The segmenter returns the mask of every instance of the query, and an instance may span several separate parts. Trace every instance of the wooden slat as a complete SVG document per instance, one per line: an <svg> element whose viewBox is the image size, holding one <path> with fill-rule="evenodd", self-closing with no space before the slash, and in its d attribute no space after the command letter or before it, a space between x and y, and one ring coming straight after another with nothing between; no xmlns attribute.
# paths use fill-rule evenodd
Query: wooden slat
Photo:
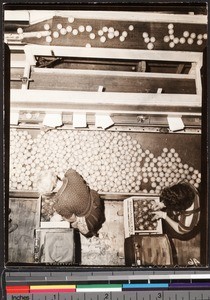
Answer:
<svg viewBox="0 0 210 300"><path fill-rule="evenodd" d="M179 64L179 65L176 72L177 74L181 74L183 71L185 65L183 64Z"/></svg>
<svg viewBox="0 0 210 300"><path fill-rule="evenodd" d="M5 10L4 13L4 20L7 21L28 21L29 23L30 15L28 10L27 10Z"/></svg>
<svg viewBox="0 0 210 300"><path fill-rule="evenodd" d="M10 67L12 68L16 68L21 69L25 67L25 61L19 61L11 60Z"/></svg>
<svg viewBox="0 0 210 300"><path fill-rule="evenodd" d="M177 111L173 111L173 112L167 108L164 111L163 109L154 111L151 108L149 111L149 108L145 109L142 108L141 110L137 111L133 111L133 113L132 114L130 110L127 114L125 111L117 111L111 112L108 109L104 110L104 113L111 113L111 117L115 114L122 114L127 121L129 117L130 117L141 114L144 115L155 116L159 119L161 117L165 117L169 115L178 116L178 117L181 115L187 117L196 117L200 118L201 116L201 108L197 111L190 109L191 110L187 109L185 111L177 108ZM45 113L45 111L41 111L41 108L40 110L36 110L40 115L39 119L37 121L33 121L31 122L23 118L20 118L20 124L16 125L11 125L12 128L24 128L35 129L40 128L40 123L42 123ZM70 111L63 111L63 115L62 115L64 123L64 126L61 128L66 127L66 129L75 129L71 126L73 125L67 125L72 122L72 113L75 112L81 112L81 109L73 109ZM94 113L98 111L96 110L92 110L88 109L84 111L93 117L91 118L89 122L94 124L95 118ZM95 130L96 128L92 128L90 124L88 128L91 130ZM15 110L15 112L20 110L13 108L15 109L11 108L11 111ZM128 121L129 126L133 126L133 122L129 123ZM200 127L200 123L195 125ZM152 125L161 125L156 123ZM24 114L24 110L20 112ZM117 124L117 127L119 127L119 124ZM189 124L190 127L193 124ZM102 129L98 129L96 130L100 130ZM132 129L128 129L128 131L130 130Z"/></svg>
<svg viewBox="0 0 210 300"><path fill-rule="evenodd" d="M207 24L207 16L205 15L176 14L157 13L151 12L136 12L114 11L97 11L97 13L94 11L83 11L60 11L56 13L57 16L66 17L72 16L76 18L90 19L101 20L106 20L129 21L152 22L171 23L195 24Z"/></svg>
<svg viewBox="0 0 210 300"><path fill-rule="evenodd" d="M26 109L30 107L34 109L38 108L39 109L44 108L53 109L53 106L59 105L61 110L63 106L70 109L71 104L98 105L104 104L112 106L113 105L129 105L130 107L138 105L153 106L166 106L195 107L201 107L201 100L199 96L195 95L171 94L126 93L108 93L88 92L63 91L49 90L17 90L11 89L11 107L18 107L18 105L20 109Z"/></svg>
<svg viewBox="0 0 210 300"><path fill-rule="evenodd" d="M146 78L144 77L151 78L167 78L174 79L172 78L185 79L195 79L195 76L190 74L184 74L164 73L159 73L139 72L114 71L94 70L89 70L69 69L48 68L33 68L33 72L38 73L50 74L75 75L87 75L92 76L96 75L101 76L118 76L125 77Z"/></svg>
<svg viewBox="0 0 210 300"><path fill-rule="evenodd" d="M29 60L30 64L34 65L37 63L33 56L53 56L53 54L56 56L72 57L95 58L123 59L142 60L154 60L163 61L196 62L201 68L203 54L201 53L182 51L167 51L155 50L151 51L147 50L118 49L113 49L77 47L48 46L30 45L26 45L24 49L27 56L27 60Z"/></svg>
<svg viewBox="0 0 210 300"><path fill-rule="evenodd" d="M114 107L114 108L109 106L103 105L103 107L101 107L102 105L98 106L93 106L85 108L85 112L88 113L97 113L108 114L117 113L126 115L137 114L135 113L150 115L150 114L157 115L163 115L178 116L182 115L189 116L196 116L201 117L202 113L200 107L197 111L192 111L192 107L184 107L186 108L181 107L181 108L176 106L174 111L170 110L171 107L163 106L157 107L157 106L153 108L159 110L157 111L150 110L150 109L149 105L146 110L144 106L134 106L132 110L129 106ZM72 105L72 107L66 108L61 105L57 105L57 107L42 107L38 108L34 106L22 106L19 109L20 105L15 105L10 110L16 112L17 110L30 111L45 113L58 113L56 112L65 113L80 112L84 112L84 105L82 104L78 107Z"/></svg>
<svg viewBox="0 0 210 300"><path fill-rule="evenodd" d="M196 85L196 94L200 96L201 98L202 96L202 88L201 79L201 75L200 70L198 66L197 65L195 69Z"/></svg>
<svg viewBox="0 0 210 300"><path fill-rule="evenodd" d="M8 43L9 48L11 52L12 54L12 52L17 53L18 52L23 53L24 51L25 44L20 44L22 45Z"/></svg>
<svg viewBox="0 0 210 300"><path fill-rule="evenodd" d="M103 86L103 92L108 93L114 92L121 93L156 93L161 88L164 94L196 94L195 79L187 79L183 80L179 78L161 78L152 77L148 79L146 75L141 77L119 76L113 76L112 74L105 76L99 74L93 75L77 75L49 73L44 73L32 73L31 76L30 89L39 90L53 90L87 92L97 92L99 87L99 86Z"/></svg>
<svg viewBox="0 0 210 300"><path fill-rule="evenodd" d="M26 61L24 72L23 77L29 79L30 75L31 67L28 61ZM22 90L24 90L28 89L29 83L29 81L27 81L24 83L23 81L22 86Z"/></svg>

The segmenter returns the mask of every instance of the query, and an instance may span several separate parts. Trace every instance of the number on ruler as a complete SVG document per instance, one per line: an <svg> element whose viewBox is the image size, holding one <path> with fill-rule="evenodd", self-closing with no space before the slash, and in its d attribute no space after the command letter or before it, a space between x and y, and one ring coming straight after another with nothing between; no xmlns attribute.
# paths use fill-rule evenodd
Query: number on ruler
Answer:
<svg viewBox="0 0 210 300"><path fill-rule="evenodd" d="M109 296L106 292L104 299L104 300L108 300L109 298Z"/></svg>
<svg viewBox="0 0 210 300"><path fill-rule="evenodd" d="M160 294L162 293L158 293L158 298L160 299L162 295Z"/></svg>

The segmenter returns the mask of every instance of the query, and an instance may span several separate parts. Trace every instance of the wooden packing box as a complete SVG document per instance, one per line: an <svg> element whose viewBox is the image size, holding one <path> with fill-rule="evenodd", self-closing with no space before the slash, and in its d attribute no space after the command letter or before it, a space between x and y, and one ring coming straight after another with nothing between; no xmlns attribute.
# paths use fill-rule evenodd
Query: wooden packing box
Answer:
<svg viewBox="0 0 210 300"><path fill-rule="evenodd" d="M152 202L158 203L160 201L159 197L149 196L151 195L146 195L144 196L130 197L124 200L124 222L125 238L127 238L133 235L152 234L162 234L162 223L161 219L160 219L155 222L152 221L152 215L151 213L152 209L148 207L150 206L151 207Z"/></svg>

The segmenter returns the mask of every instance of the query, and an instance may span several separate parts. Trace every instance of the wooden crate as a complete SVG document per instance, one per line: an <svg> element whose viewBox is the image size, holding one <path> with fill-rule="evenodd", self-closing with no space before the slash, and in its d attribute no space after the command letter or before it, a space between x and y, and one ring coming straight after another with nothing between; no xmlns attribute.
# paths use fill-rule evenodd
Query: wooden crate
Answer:
<svg viewBox="0 0 210 300"><path fill-rule="evenodd" d="M153 201L157 203L159 202L159 197L147 196L146 194L145 196L131 197L128 198L124 200L124 220L125 238L127 238L133 235L158 234L162 234L162 222L160 218L159 221L158 219L156 228L152 229L140 229L142 230L137 229L136 224L136 219L134 213L134 202L137 201L143 202L147 201Z"/></svg>
<svg viewBox="0 0 210 300"><path fill-rule="evenodd" d="M41 209L42 211L42 201L43 201L45 196L41 196L38 198L37 205L37 223L39 228L62 228L66 229L70 228L70 223L67 221L62 221L58 222L50 221L50 220L48 221L42 220Z"/></svg>

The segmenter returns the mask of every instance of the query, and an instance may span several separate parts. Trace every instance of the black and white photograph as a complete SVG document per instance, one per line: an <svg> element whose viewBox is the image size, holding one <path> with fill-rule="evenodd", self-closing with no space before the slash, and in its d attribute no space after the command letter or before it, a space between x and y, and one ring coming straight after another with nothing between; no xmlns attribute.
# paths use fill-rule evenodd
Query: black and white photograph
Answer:
<svg viewBox="0 0 210 300"><path fill-rule="evenodd" d="M4 16L5 72L5 119L6 158L5 187L5 227L7 238L7 265L40 265L94 267L181 267L206 267L208 263L208 243L207 154L207 67L206 59L208 39L207 32L207 4L195 3L167 4L163 2L153 4L149 2L141 5L91 5L87 6L79 5L48 5L47 9L41 5L27 6L5 5Z"/></svg>

